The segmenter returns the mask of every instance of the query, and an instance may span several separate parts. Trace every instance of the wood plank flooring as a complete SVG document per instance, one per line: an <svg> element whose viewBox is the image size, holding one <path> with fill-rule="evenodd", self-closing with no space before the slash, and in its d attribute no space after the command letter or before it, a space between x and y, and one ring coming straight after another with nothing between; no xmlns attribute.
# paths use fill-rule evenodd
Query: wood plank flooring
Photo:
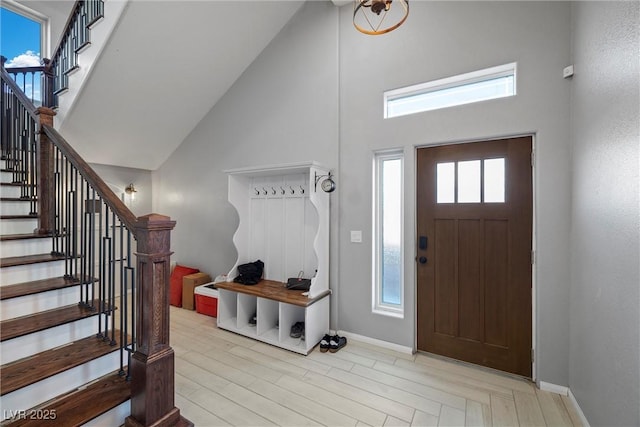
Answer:
<svg viewBox="0 0 640 427"><path fill-rule="evenodd" d="M354 341L336 353L321 353L316 349L306 357L216 328L214 318L171 306L171 344L175 352L175 371L176 405L184 416L200 427L217 426L305 426L309 425L342 426L566 426L581 425L569 400L555 394L538 390L531 382L422 354L410 355Z"/></svg>

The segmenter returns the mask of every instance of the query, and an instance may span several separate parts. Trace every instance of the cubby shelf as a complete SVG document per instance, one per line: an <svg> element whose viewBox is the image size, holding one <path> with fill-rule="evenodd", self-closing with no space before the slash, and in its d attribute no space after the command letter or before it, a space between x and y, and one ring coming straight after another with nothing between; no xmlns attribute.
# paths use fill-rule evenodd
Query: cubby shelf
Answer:
<svg viewBox="0 0 640 427"><path fill-rule="evenodd" d="M221 328L302 354L308 354L328 330L329 316L329 289L314 298L308 298L300 291L286 290L284 283L262 279L257 285L245 285L229 282L220 283L216 285L219 291L218 312L217 325ZM298 322L305 322L305 340L290 337L291 327ZM256 316L256 325L251 325L251 319Z"/></svg>

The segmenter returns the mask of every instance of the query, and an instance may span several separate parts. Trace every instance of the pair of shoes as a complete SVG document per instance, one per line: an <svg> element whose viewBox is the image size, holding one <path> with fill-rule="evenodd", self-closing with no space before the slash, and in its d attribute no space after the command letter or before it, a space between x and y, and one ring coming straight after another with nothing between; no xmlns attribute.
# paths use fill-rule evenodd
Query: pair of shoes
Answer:
<svg viewBox="0 0 640 427"><path fill-rule="evenodd" d="M305 323L303 322L297 322L293 325L292 325L290 333L290 337L295 338L300 338L304 336L305 327Z"/></svg>
<svg viewBox="0 0 640 427"><path fill-rule="evenodd" d="M329 334L325 334L321 341L320 342L320 352L324 353L328 351L330 347L330 343L331 337Z"/></svg>
<svg viewBox="0 0 640 427"><path fill-rule="evenodd" d="M249 320L249 325L254 326L257 324L257 314L252 315Z"/></svg>
<svg viewBox="0 0 640 427"><path fill-rule="evenodd" d="M329 350L332 354L333 353L337 352L342 347L346 346L347 342L347 338L345 337L341 337L336 334L330 338L329 346Z"/></svg>

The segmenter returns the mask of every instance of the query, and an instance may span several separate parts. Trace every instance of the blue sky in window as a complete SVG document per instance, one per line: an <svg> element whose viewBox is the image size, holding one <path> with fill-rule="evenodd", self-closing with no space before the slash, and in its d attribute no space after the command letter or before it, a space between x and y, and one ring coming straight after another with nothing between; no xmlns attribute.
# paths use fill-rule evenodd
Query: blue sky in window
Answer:
<svg viewBox="0 0 640 427"><path fill-rule="evenodd" d="M0 54L8 59L5 67L11 67L34 66L40 65L40 23L34 21L4 8L0 8Z"/></svg>

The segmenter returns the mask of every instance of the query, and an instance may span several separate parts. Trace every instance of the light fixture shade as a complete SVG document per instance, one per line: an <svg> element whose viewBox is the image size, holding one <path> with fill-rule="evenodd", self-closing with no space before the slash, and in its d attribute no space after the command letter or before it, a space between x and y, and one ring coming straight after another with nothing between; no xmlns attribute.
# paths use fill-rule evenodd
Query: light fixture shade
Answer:
<svg viewBox="0 0 640 427"><path fill-rule="evenodd" d="M368 35L379 35L387 33L394 30L404 23L408 16L409 12L409 0L354 0L353 24L356 29L361 32Z"/></svg>
<svg viewBox="0 0 640 427"><path fill-rule="evenodd" d="M131 183L126 187L125 188L125 193L132 195L138 191L135 188L133 183Z"/></svg>

